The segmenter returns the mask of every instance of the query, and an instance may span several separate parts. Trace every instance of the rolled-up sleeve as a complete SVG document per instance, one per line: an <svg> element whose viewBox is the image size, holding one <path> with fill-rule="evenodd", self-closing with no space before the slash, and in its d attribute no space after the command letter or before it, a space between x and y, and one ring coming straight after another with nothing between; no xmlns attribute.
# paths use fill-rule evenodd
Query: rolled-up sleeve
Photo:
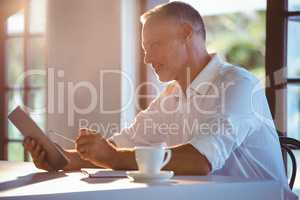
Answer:
<svg viewBox="0 0 300 200"><path fill-rule="evenodd" d="M117 147L120 148L133 148L134 146L134 144L129 135L127 135L128 130L126 127L126 131L124 128L120 133L116 133L107 140L114 142Z"/></svg>
<svg viewBox="0 0 300 200"><path fill-rule="evenodd" d="M205 156L210 163L211 165L211 170L212 172L222 167L232 151L233 151L235 142L235 138L230 130L228 133L223 132L222 134L223 130L219 130L219 132L204 134L200 133L193 136L192 140L190 142L201 154ZM232 124L230 123L229 119L223 118L224 119L220 118L218 119L222 119L222 123L227 126L226 128L230 129L232 128ZM217 121L216 118L215 119L211 119L211 121L207 123L213 124ZM206 123L208 122L203 122Z"/></svg>
<svg viewBox="0 0 300 200"><path fill-rule="evenodd" d="M200 129L193 133L190 142L199 152L207 158L211 165L211 172L212 172L223 167L226 161L234 150L241 145L247 136L252 133L254 129L258 128L258 124L253 114L252 105L252 94L251 92L254 86L253 81L246 78L241 78L232 82L231 86L227 88L226 93L224 93L224 104L221 104L220 110L223 110L215 114L201 120L201 123L205 123L207 127L219 127L210 130L209 132L204 132Z"/></svg>
<svg viewBox="0 0 300 200"><path fill-rule="evenodd" d="M132 148L139 145L143 145L143 146L147 145L145 140L143 138L144 127L145 121L148 117L149 115L147 110L139 113L135 118L133 123L127 128L122 129L120 133L115 133L112 137L108 139L111 140L115 143L118 148Z"/></svg>
<svg viewBox="0 0 300 200"><path fill-rule="evenodd" d="M151 141L152 141L149 137L153 136L153 123L156 121L160 121L162 117L159 111L158 112L159 97L154 100L151 103L146 110L139 112L135 118L133 123L127 128L122 129L120 133L117 133L108 139L114 142L118 148L132 148L139 145L144 146L151 145Z"/></svg>

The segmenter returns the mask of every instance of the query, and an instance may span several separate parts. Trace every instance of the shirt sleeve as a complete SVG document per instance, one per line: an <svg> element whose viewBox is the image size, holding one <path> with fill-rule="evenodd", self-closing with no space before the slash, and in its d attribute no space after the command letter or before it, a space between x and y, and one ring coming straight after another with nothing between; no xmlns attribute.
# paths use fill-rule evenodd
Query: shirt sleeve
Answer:
<svg viewBox="0 0 300 200"><path fill-rule="evenodd" d="M149 138L152 134L154 130L153 131L153 127L154 119L158 121L161 117L158 110L159 98L160 97L158 97L151 102L147 109L138 113L134 120L134 122L127 128L122 129L120 133L115 134L111 137L108 139L114 142L118 148L132 148L136 146L147 146L153 144L153 142Z"/></svg>
<svg viewBox="0 0 300 200"><path fill-rule="evenodd" d="M211 173L218 169L222 168L232 152L239 146L241 145L246 137L253 132L254 129L259 128L257 123L253 114L252 103L255 102L252 98L253 96L252 92L255 85L251 79L242 77L238 79L230 78L232 80L226 82L226 84L230 84L225 91L223 100L220 104L221 105L217 114L204 117L205 118L200 121L207 126L204 127L210 127L208 132L201 129L194 133L190 142L199 152L207 158L211 165Z"/></svg>

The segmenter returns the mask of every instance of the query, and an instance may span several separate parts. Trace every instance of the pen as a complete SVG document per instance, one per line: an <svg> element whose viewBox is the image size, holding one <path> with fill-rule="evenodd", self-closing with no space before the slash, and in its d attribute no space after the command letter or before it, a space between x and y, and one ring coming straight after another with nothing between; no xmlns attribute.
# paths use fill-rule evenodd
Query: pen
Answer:
<svg viewBox="0 0 300 200"><path fill-rule="evenodd" d="M53 134L62 138L65 140L74 144L76 143L75 140L69 138L64 136L63 134L59 133L59 132L52 129L51 129L47 131L49 132L47 133Z"/></svg>

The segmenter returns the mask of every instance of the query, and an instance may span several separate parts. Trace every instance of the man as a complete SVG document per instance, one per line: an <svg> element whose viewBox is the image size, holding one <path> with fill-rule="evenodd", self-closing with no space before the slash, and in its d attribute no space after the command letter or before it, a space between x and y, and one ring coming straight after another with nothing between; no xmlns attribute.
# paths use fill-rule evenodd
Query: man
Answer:
<svg viewBox="0 0 300 200"><path fill-rule="evenodd" d="M289 191L282 161L279 142L264 93L260 87L257 79L245 70L226 63L216 54L208 54L205 44L206 35L203 21L200 15L194 8L187 4L179 2L173 2L156 7L140 17L143 25L142 32L142 43L145 55L144 62L152 65L161 82L170 82L166 88L149 106L146 110L139 113L131 126L116 134L108 140L103 139L100 134L92 134L90 130L82 129L76 141L76 150L65 151L71 162L63 170L71 170L94 166L116 169L136 169L137 167L132 149L135 145L150 145L158 143L166 143L172 151L172 158L165 168L173 171L177 174L193 175L203 175L212 174L250 178L273 179L280 181L285 188L285 195L292 198L293 194ZM26 138L24 142L25 149L30 152L37 167L51 171L51 166L47 163L46 154L42 147L30 138Z"/></svg>

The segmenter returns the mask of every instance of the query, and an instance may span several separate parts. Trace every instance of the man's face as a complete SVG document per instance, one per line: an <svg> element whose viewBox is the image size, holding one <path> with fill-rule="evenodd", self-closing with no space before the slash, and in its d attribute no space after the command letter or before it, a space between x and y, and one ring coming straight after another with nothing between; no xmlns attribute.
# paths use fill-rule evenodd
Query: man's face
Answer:
<svg viewBox="0 0 300 200"><path fill-rule="evenodd" d="M184 42L180 37L178 31L178 25L173 23L161 22L157 20L155 21L145 23L142 30L142 43L145 55L144 56L144 62L148 64L152 64L152 66L158 76L160 81L165 82L173 80L177 80L179 76L182 76L182 73L187 61L187 57L186 46Z"/></svg>

